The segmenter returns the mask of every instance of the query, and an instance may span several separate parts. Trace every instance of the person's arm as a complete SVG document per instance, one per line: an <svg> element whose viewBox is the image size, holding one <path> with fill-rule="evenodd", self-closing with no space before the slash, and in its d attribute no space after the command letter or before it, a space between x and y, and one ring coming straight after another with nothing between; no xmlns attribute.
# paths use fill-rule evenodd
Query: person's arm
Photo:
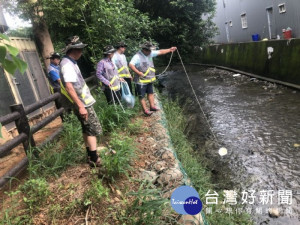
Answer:
<svg viewBox="0 0 300 225"><path fill-rule="evenodd" d="M144 74L136 68L134 64L130 63L129 62L129 66L138 76L142 77Z"/></svg>
<svg viewBox="0 0 300 225"><path fill-rule="evenodd" d="M158 50L158 55L163 55L168 53L173 52L177 50L177 47L172 47L168 49L164 49Z"/></svg>
<svg viewBox="0 0 300 225"><path fill-rule="evenodd" d="M111 86L110 82L104 77L104 64L101 60L97 65L96 75L99 80L104 84L108 86Z"/></svg>
<svg viewBox="0 0 300 225"><path fill-rule="evenodd" d="M79 113L86 121L88 118L88 114L87 110L86 110L84 105L78 97L78 96L74 88L72 83L70 82L66 82L65 84L65 88L68 93L72 99L75 104L77 105L79 112Z"/></svg>

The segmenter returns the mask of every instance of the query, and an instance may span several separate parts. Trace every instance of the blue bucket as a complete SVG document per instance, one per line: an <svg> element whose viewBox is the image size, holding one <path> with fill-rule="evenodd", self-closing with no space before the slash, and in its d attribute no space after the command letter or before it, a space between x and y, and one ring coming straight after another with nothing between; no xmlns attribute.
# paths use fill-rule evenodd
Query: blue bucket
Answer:
<svg viewBox="0 0 300 225"><path fill-rule="evenodd" d="M255 41L259 41L260 39L259 34L255 34L253 35L252 36L252 40Z"/></svg>

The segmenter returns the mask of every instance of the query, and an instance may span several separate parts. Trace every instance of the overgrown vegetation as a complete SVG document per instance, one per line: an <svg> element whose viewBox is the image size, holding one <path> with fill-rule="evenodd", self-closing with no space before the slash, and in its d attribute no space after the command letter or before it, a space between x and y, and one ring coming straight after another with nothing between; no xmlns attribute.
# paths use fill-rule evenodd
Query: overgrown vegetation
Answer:
<svg viewBox="0 0 300 225"><path fill-rule="evenodd" d="M166 224L177 224L177 222L174 215L171 215L169 211L171 207L169 199L163 198L161 197L161 193L159 189L153 188L150 184L141 182L138 190L134 192L130 192L127 194L135 197L131 205L125 209L119 217L120 222L124 224L145 224L149 225Z"/></svg>
<svg viewBox="0 0 300 225"><path fill-rule="evenodd" d="M171 209L167 199L162 199L159 191L143 182L126 178L131 169L130 162L135 158L136 147L131 135L139 134L142 129L142 119L132 121L133 117L137 115L137 109L127 110L123 112L120 106L108 106L103 96L96 94L97 103L95 107L97 113L100 117L106 134L105 141L110 141L105 150L100 152L104 167L99 171L95 169L87 170L85 151L82 141L81 128L75 115L69 115L64 123L64 130L59 141L49 144L42 149L32 149L29 155L29 178L15 190L6 193L7 197L0 210L0 224L38 224L43 221L49 224L66 224L75 214L85 218L86 214L93 213L93 221L98 221L98 224L157 224L157 222L171 221L175 224L173 215L166 211ZM118 188L120 179L127 183L125 188L130 191L122 197L121 207L112 205L110 200L115 199L112 187ZM65 174L74 176L74 170L84 174L81 181L70 182L65 180ZM39 158L35 157L34 151L38 151ZM116 150L116 154L112 154L112 150Z"/></svg>
<svg viewBox="0 0 300 225"><path fill-rule="evenodd" d="M102 51L103 47L109 44L114 44L124 39L128 44L127 55L132 56L138 49L141 42L145 40L151 40L160 44L160 48L164 48L172 46L178 46L184 54L193 52L194 46L201 46L209 42L211 37L217 32L215 26L212 22L212 18L214 14L215 0L198 1L198 0L189 1L185 0L178 1L172 0L153 1L127 0L96 0L92 1L88 0L62 0L58 1L48 0L30 0L21 1L1 0L6 8L25 19L33 21L35 23L41 20L46 23L56 50L57 51L63 48L66 38L73 35L79 35L82 41L88 44L87 50L85 53L85 59L95 64L102 56Z"/></svg>
<svg viewBox="0 0 300 225"><path fill-rule="evenodd" d="M193 52L193 48L210 42L210 40L214 35L216 31L216 28L212 22L214 14L215 1L211 0L202 1L196 0L184 0L180 1L172 0L162 0L158 1L144 0L135 0L135 5L140 11L149 15L150 20L156 22L152 25L153 31L151 37L159 43L161 48L167 48L171 45L175 45L179 47L184 55L185 54Z"/></svg>
<svg viewBox="0 0 300 225"><path fill-rule="evenodd" d="M224 198L222 191L224 190L217 190L215 186L211 183L211 176L210 172L206 169L206 163L198 156L199 154L194 151L192 147L192 143L189 142L184 132L186 127L186 120L184 114L183 108L180 107L178 101L173 101L169 99L162 99L162 103L167 120L167 124L171 139L175 149L177 155L184 168L194 187L200 194L200 198L205 199L205 195L209 190L213 190L218 191L220 197L219 202L223 202ZM209 223L212 224L232 225L236 224L243 225L252 225L253 223L251 220L249 215L245 213L235 213L229 214L225 212L225 205L212 205L212 214L206 214L206 217ZM243 206L237 205L233 207L233 211ZM222 213L217 213L216 210L221 210Z"/></svg>
<svg viewBox="0 0 300 225"><path fill-rule="evenodd" d="M103 93L99 88L97 91L98 95L97 96L97 101L94 107L100 120L102 127L104 133L108 133L115 130L119 128L126 128L129 123L130 125L130 121L133 116L137 115L137 114L139 110L139 106L134 107L133 109L127 108L125 112L122 109L118 104L114 105L115 104L107 105L105 98L105 97Z"/></svg>

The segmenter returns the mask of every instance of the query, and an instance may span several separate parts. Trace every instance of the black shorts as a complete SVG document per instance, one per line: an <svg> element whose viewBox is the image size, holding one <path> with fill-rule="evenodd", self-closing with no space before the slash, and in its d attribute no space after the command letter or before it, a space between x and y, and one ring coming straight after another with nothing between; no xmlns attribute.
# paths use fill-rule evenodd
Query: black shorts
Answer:
<svg viewBox="0 0 300 225"><path fill-rule="evenodd" d="M139 97L140 98L144 98L144 97L146 93L148 94L152 94L154 93L153 88L153 84L151 83L147 84L136 84L137 93Z"/></svg>

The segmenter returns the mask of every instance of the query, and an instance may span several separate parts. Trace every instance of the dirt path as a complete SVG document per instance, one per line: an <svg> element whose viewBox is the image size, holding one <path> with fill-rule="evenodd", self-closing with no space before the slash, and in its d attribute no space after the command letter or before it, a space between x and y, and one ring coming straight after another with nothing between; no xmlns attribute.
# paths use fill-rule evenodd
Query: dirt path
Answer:
<svg viewBox="0 0 300 225"><path fill-rule="evenodd" d="M20 162L26 155L22 143L15 148L9 154L4 157L0 158L0 177L1 177ZM38 145L40 144L48 137L60 127L62 126L62 122L60 118L58 117L53 121L39 131L33 135L37 146ZM3 139L0 139L0 145L2 145L13 138L13 136L5 131L3 127L2 129Z"/></svg>

